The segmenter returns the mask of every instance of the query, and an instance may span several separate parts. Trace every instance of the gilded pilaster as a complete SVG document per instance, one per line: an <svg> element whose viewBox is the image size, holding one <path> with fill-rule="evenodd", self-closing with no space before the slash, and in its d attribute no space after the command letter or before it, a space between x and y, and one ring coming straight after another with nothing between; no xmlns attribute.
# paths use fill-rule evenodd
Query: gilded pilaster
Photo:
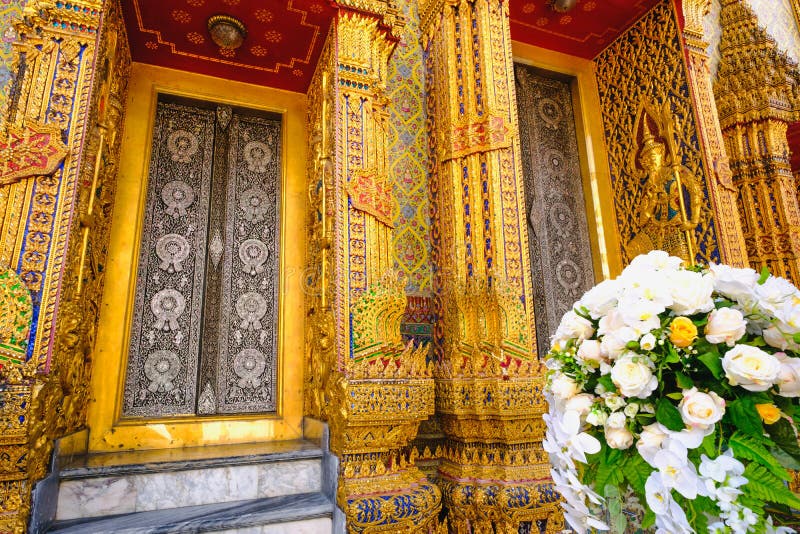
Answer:
<svg viewBox="0 0 800 534"><path fill-rule="evenodd" d="M25 344L25 363L5 365L1 372L6 384L0 395L0 456L8 459L0 465L0 532L24 532L28 523L32 485L46 474L55 439L80 429L85 425L90 366L94 345L94 335L102 290L108 228L116 171L114 164L118 149L126 80L130 59L118 6L89 0L79 0L70 4L41 0L28 3L25 20L17 27L20 38L17 46L16 81L3 133L54 127L65 146L65 156L53 170L43 169L0 186L3 218L0 228L0 260L18 273L32 301L31 333Z"/></svg>
<svg viewBox="0 0 800 534"><path fill-rule="evenodd" d="M680 0L684 16L683 37L687 55L688 79L695 112L705 166L709 170L708 195L718 223L718 231L717 235L720 258L726 264L743 267L748 264L745 242L736 201L739 192L734 185L714 98L710 59L707 52L709 45L703 34L703 19L709 12L712 0Z"/></svg>
<svg viewBox="0 0 800 534"><path fill-rule="evenodd" d="M436 405L446 440L437 454L441 459L438 478L451 526L456 532L517 532L521 523L548 518L548 532L558 531L563 524L555 506L547 460L541 449L545 404L540 390L542 373L534 351L536 346L529 275L529 263L507 1L495 0L420 0L426 68L426 94L429 120L431 195L433 210L432 252L435 264L434 283L437 323L434 330Z"/></svg>
<svg viewBox="0 0 800 534"><path fill-rule="evenodd" d="M800 282L800 205L797 194L798 184L791 171L787 135L787 124L800 119L800 73L796 64L777 48L776 43L759 24L757 17L743 0L723 0L720 16L722 31L720 50L721 58L714 90L727 152L730 157L734 184L740 193L738 203L750 265L757 269L766 266L776 275Z"/></svg>
<svg viewBox="0 0 800 534"><path fill-rule="evenodd" d="M309 92L309 131L311 135L309 166L309 243L308 256L306 413L329 421L332 451L341 459L337 502L346 515L349 532L432 531L437 528L442 494L414 464L414 457L404 450L417 434L419 423L434 413L432 369L426 359L427 347L403 344L399 328L407 304L403 278L393 271L392 242L394 203L386 156L389 117L386 90L387 66L403 23L392 2L386 0L338 1L338 11Z"/></svg>

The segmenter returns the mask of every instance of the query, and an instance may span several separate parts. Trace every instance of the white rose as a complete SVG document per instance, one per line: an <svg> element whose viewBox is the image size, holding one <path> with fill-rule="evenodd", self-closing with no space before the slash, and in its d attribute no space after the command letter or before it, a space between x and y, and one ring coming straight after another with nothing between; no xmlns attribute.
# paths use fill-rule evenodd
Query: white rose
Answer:
<svg viewBox="0 0 800 534"><path fill-rule="evenodd" d="M748 307L754 299L753 289L757 282L759 276L753 269L747 268L743 269L730 267L726 265L721 265L711 264L709 267L714 283L715 290L723 295Z"/></svg>
<svg viewBox="0 0 800 534"><path fill-rule="evenodd" d="M604 400L606 406L612 411L616 411L624 407L626 404L625 400L619 395L609 394Z"/></svg>
<svg viewBox="0 0 800 534"><path fill-rule="evenodd" d="M779 394L784 397L800 397L800 358L793 358L781 353L778 357L781 365L779 370L777 384L779 387Z"/></svg>
<svg viewBox="0 0 800 534"><path fill-rule="evenodd" d="M582 341L591 337L594 333L594 329L591 322L575 313L572 309L564 314L556 332L554 336L554 340L562 340L577 339Z"/></svg>
<svg viewBox="0 0 800 534"><path fill-rule="evenodd" d="M609 415L605 425L608 428L624 428L626 423L627 418L624 413L620 412L614 412Z"/></svg>
<svg viewBox="0 0 800 534"><path fill-rule="evenodd" d="M593 410L587 415L586 420L587 423L594 426L603 426L608 418L608 414L604 411L595 409Z"/></svg>
<svg viewBox="0 0 800 534"><path fill-rule="evenodd" d="M576 411L580 416L584 416L590 412L594 402L595 397L588 393L582 393L570 398L565 405L565 411Z"/></svg>
<svg viewBox="0 0 800 534"><path fill-rule="evenodd" d="M660 423L653 423L642 428L639 441L637 443L637 447L641 447L660 448L663 442L668 436L664 429Z"/></svg>
<svg viewBox="0 0 800 534"><path fill-rule="evenodd" d="M633 259L629 265L621 274L652 271L673 271L679 269L683 262L681 258L669 255L668 253L660 250L655 250L645 254L640 255Z"/></svg>
<svg viewBox="0 0 800 534"><path fill-rule="evenodd" d="M601 340L601 351L610 358L614 359L626 350L627 344L631 341L636 341L640 335L633 328L627 327L623 327L616 330L606 333Z"/></svg>
<svg viewBox="0 0 800 534"><path fill-rule="evenodd" d="M633 443L634 438L632 433L625 428L607 428L605 430L605 438L607 443L611 448L624 450L630 448Z"/></svg>
<svg viewBox="0 0 800 534"><path fill-rule="evenodd" d="M657 292L648 288L636 288L626 291L620 299L619 304L619 313L625 325L632 328L641 335L660 326L659 314L663 313L671 300L661 286L659 290L665 298L661 298Z"/></svg>
<svg viewBox="0 0 800 534"><path fill-rule="evenodd" d="M757 300L758 306L774 315L778 313L780 309L784 307L787 302L791 302L797 298L797 290L791 283L784 279L779 277L770 276L763 284L755 284L753 291Z"/></svg>
<svg viewBox="0 0 800 534"><path fill-rule="evenodd" d="M651 333L647 333L641 338L639 342L641 349L649 351L654 349L656 345L656 340L655 336Z"/></svg>
<svg viewBox="0 0 800 534"><path fill-rule="evenodd" d="M557 373L552 376L550 386L550 390L557 399L566 400L570 399L579 393L580 389L576 381L572 378L562 373Z"/></svg>
<svg viewBox="0 0 800 534"><path fill-rule="evenodd" d="M629 352L618 359L614 365L611 372L611 377L613 382L619 389L622 395L629 397L647 398L657 387L657 379L652 373L652 363L648 358Z"/></svg>
<svg viewBox="0 0 800 534"><path fill-rule="evenodd" d="M794 343L789 336L782 333L782 328L773 325L763 331L762 336L767 344L775 348L782 350L793 348Z"/></svg>
<svg viewBox="0 0 800 534"><path fill-rule="evenodd" d="M621 290L621 285L619 281L615 280L604 280L584 294L576 306L586 308L593 319L598 319L606 314L616 306Z"/></svg>
<svg viewBox="0 0 800 534"><path fill-rule="evenodd" d="M639 411L639 405L635 403L631 403L631 404L626 405L624 409L623 408L623 412L627 417L631 418L635 417Z"/></svg>
<svg viewBox="0 0 800 534"><path fill-rule="evenodd" d="M725 401L713 392L708 393L700 392L696 387L689 390L683 390L683 398L679 404L679 408L684 422L689 426L706 428L717 423L723 416L725 412Z"/></svg>
<svg viewBox="0 0 800 534"><path fill-rule="evenodd" d="M800 300L799 302L795 296L792 299L786 302L776 314L776 318L780 320L784 333L793 334L800 332Z"/></svg>
<svg viewBox="0 0 800 534"><path fill-rule="evenodd" d="M705 328L705 337L708 342L716 344L725 342L730 347L734 346L736 342L745 334L747 324L742 313L739 310L731 308L722 308L717 310L712 311L708 318L708 322Z"/></svg>
<svg viewBox="0 0 800 534"><path fill-rule="evenodd" d="M728 351L722 359L722 365L728 380L734 386L738 385L750 391L757 392L765 391L771 387L777 379L780 368L780 362L775 356L771 355L756 347L738 344Z"/></svg>
<svg viewBox="0 0 800 534"><path fill-rule="evenodd" d="M677 315L691 315L712 310L714 306L712 295L714 289L712 277L688 270L680 270L667 273L667 282L673 301L670 307Z"/></svg>
<svg viewBox="0 0 800 534"><path fill-rule="evenodd" d="M577 358L582 361L588 363L593 363L596 367L600 362L605 360L601 350L601 345L599 341L591 339L587 339L582 342L578 348L577 354Z"/></svg>

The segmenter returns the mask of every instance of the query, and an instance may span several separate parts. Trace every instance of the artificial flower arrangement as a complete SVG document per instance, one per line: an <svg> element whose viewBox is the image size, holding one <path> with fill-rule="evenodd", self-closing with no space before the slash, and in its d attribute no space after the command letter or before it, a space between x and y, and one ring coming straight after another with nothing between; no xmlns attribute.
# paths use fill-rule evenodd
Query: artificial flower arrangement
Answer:
<svg viewBox="0 0 800 534"><path fill-rule="evenodd" d="M791 509L800 509L800 498L788 488L789 469L800 469L800 454L794 417L800 414L800 291L783 278L726 266L684 267L680 258L656 251L635 258L617 279L604 281L585 294L564 316L552 342L546 392L550 405L544 447L551 459L553 483L562 496L565 519L576 532L625 529L623 494L631 491L647 510L640 527L662 533L786 533L794 530L774 524L772 514L791 515Z"/></svg>

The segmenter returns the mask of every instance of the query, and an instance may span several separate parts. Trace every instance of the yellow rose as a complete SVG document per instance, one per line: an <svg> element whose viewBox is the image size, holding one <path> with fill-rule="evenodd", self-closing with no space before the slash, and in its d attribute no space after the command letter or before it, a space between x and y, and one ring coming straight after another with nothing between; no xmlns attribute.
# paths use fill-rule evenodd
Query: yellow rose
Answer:
<svg viewBox="0 0 800 534"><path fill-rule="evenodd" d="M759 414L764 422L769 425L776 423L781 417L781 413L779 409L773 404L756 404L756 408Z"/></svg>
<svg viewBox="0 0 800 534"><path fill-rule="evenodd" d="M675 346L683 348L690 346L695 340L697 338L698 332L697 328L689 318L681 316L675 318L670 324L670 340Z"/></svg>

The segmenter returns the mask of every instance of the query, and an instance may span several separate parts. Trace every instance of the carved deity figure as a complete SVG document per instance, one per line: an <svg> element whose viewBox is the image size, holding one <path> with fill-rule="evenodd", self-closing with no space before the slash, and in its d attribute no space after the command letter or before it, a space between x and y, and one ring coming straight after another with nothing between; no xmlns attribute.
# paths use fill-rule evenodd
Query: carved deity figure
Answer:
<svg viewBox="0 0 800 534"><path fill-rule="evenodd" d="M636 171L645 175L643 195L638 205L638 229L626 248L630 258L654 250L663 250L673 255L691 261L691 251L696 251L693 241L693 232L698 225L703 197L699 181L685 166L671 165L666 161L668 155L674 162L677 156L673 154L667 154L667 147L651 133L646 115L642 115L643 137L637 159L641 169Z"/></svg>

